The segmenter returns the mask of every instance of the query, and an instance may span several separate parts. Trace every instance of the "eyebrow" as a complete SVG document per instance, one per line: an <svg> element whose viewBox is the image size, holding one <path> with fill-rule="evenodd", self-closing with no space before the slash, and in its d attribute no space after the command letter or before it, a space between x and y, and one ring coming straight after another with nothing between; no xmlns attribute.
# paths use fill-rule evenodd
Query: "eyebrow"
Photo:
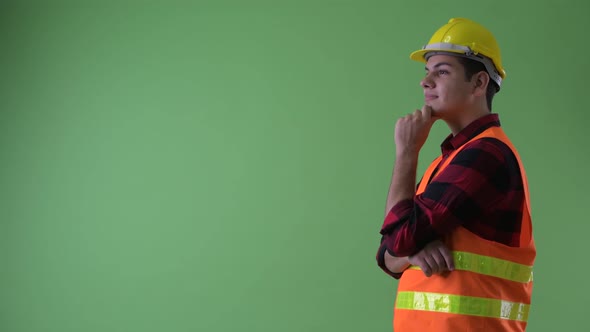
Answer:
<svg viewBox="0 0 590 332"><path fill-rule="evenodd" d="M449 63L445 62L440 62L433 66L433 69L435 69L441 66L446 65L450 67L453 67L453 65ZM425 69L426 71L430 71L429 70L426 66Z"/></svg>

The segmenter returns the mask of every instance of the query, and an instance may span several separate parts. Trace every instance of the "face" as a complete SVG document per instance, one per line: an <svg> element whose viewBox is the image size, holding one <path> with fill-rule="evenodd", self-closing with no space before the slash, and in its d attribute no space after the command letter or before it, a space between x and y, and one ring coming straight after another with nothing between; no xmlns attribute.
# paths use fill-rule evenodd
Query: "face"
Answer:
<svg viewBox="0 0 590 332"><path fill-rule="evenodd" d="M434 114L444 119L453 119L462 114L464 110L468 109L474 100L473 91L473 83L466 80L463 65L459 62L457 57L446 55L434 55L429 58L426 64L426 75L420 83L423 89L425 98L425 104L432 107Z"/></svg>

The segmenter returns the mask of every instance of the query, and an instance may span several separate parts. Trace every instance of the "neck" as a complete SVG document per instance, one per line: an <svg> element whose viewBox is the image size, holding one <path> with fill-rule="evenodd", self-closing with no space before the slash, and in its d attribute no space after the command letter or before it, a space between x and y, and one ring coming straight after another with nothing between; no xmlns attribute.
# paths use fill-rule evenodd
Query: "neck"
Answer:
<svg viewBox="0 0 590 332"><path fill-rule="evenodd" d="M474 121L486 115L490 114L490 112L487 108L479 108L470 112L465 112L461 114L457 118L451 119L444 119L452 133L454 137L455 136L466 127Z"/></svg>

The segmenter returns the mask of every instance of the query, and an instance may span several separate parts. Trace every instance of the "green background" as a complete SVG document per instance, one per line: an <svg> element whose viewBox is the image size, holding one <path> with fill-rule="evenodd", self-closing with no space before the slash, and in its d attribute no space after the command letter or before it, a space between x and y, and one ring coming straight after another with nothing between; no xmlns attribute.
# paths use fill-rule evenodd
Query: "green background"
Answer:
<svg viewBox="0 0 590 332"><path fill-rule="evenodd" d="M588 192L587 95L588 69L586 47L590 8L587 1L422 1L413 3L393 1L280 1L206 2L172 1L98 2L59 2L1 1L0 12L0 332L189 331L390 331L396 282L379 270L374 259L394 157L393 130L396 119L421 106L423 65L409 61L409 53L426 43L434 31L452 17L469 17L492 29L501 46L508 76L493 106L521 154L530 180L535 235L538 249L529 331L584 330L590 286L587 282ZM437 123L421 154L419 173L439 152L439 143L449 132L444 123Z"/></svg>

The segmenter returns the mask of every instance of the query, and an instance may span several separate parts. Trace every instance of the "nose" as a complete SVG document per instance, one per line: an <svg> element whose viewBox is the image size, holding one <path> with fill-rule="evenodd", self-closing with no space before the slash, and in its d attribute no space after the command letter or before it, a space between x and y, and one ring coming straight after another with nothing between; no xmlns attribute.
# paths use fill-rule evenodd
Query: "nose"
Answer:
<svg viewBox="0 0 590 332"><path fill-rule="evenodd" d="M420 82L421 87L425 89L428 88L433 88L434 86L434 82L429 74L427 74Z"/></svg>

